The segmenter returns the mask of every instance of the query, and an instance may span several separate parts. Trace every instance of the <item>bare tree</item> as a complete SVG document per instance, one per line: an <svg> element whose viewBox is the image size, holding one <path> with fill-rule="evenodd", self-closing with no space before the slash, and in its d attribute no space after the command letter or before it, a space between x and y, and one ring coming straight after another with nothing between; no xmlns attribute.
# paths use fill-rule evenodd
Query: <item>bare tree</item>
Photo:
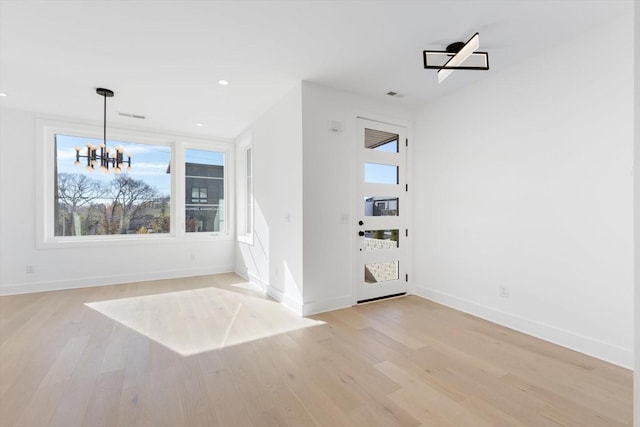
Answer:
<svg viewBox="0 0 640 427"><path fill-rule="evenodd" d="M76 229L73 225L80 226L80 218L78 214L78 210L83 207L91 204L94 200L99 199L105 196L106 189L101 182L90 178L83 174L59 173L57 177L57 201L59 220L59 226L61 226L60 235L76 235Z"/></svg>
<svg viewBox="0 0 640 427"><path fill-rule="evenodd" d="M156 232L168 232L168 225L155 219L154 213L159 210L161 218L165 216L167 201L159 195L158 191L142 180L137 180L128 176L122 175L116 176L108 185L82 174L60 173L57 177L56 217L57 229L56 235L111 234L125 234L129 232L131 227L137 229L143 227L152 229Z"/></svg>
<svg viewBox="0 0 640 427"><path fill-rule="evenodd" d="M144 214L149 205L159 197L158 191L142 180L137 180L125 175L120 175L111 182L109 193L113 202L109 208L110 212L108 214L110 226L109 229L109 234L120 233L127 233L131 221Z"/></svg>

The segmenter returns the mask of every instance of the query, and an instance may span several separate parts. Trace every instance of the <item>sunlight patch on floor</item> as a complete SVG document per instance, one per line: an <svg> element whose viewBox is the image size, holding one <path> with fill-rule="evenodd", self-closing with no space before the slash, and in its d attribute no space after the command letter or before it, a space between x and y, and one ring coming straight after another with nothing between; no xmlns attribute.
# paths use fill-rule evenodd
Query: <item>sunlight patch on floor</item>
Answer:
<svg viewBox="0 0 640 427"><path fill-rule="evenodd" d="M217 288L203 288L166 293L87 303L85 305L182 355L187 356L235 345L303 328L324 324L325 323L299 317L278 303L267 299Z"/></svg>

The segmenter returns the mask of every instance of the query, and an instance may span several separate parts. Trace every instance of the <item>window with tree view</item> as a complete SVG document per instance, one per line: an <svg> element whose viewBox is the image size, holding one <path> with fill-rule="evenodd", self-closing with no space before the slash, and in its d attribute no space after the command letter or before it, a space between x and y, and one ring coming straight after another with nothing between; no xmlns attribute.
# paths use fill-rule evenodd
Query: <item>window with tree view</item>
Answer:
<svg viewBox="0 0 640 427"><path fill-rule="evenodd" d="M185 149L185 232L220 232L225 230L224 225L224 153L209 150Z"/></svg>
<svg viewBox="0 0 640 427"><path fill-rule="evenodd" d="M132 155L132 166L130 170L123 166L121 174L112 168L107 172L89 167L85 164L76 164L76 146L85 152L87 144L100 145L102 140L67 135L55 134L55 140L54 225L54 236L83 236L170 233L171 178L169 172L171 150L169 146L143 144L123 141L107 141L107 146L114 150L118 147Z"/></svg>

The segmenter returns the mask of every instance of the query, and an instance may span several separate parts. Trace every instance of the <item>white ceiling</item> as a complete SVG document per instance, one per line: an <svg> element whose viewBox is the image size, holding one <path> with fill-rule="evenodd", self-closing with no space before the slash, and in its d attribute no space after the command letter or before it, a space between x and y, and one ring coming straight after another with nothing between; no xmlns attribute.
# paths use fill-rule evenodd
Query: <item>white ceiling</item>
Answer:
<svg viewBox="0 0 640 427"><path fill-rule="evenodd" d="M191 134L233 138L302 79L375 98L414 107L490 75L540 51L559 44L632 10L632 0L579 1L565 0L543 1L504 0L392 1L63 1L0 0L0 91L8 95L0 100L2 107L101 122L103 101L95 93L96 86L112 89L116 96L108 101L108 123L128 127L143 127ZM422 55L423 49L443 49L453 41L465 41L475 32L480 32L480 50L489 52L491 71L457 71L439 86L434 70L423 70ZM147 116L145 121L117 116L117 111ZM404 98L392 98L384 94L389 91L399 92ZM225 87L216 84L220 78L232 82Z"/></svg>

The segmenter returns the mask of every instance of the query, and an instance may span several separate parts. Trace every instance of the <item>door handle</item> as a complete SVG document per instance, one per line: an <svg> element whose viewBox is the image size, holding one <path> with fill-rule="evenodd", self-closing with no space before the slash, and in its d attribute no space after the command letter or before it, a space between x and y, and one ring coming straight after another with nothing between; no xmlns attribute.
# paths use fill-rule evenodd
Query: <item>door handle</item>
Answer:
<svg viewBox="0 0 640 427"><path fill-rule="evenodd" d="M358 223L358 225L362 226L363 224L364 226L364 223L361 219Z"/></svg>
<svg viewBox="0 0 640 427"><path fill-rule="evenodd" d="M364 231L359 231L358 234L360 236L364 236L365 235Z"/></svg>

